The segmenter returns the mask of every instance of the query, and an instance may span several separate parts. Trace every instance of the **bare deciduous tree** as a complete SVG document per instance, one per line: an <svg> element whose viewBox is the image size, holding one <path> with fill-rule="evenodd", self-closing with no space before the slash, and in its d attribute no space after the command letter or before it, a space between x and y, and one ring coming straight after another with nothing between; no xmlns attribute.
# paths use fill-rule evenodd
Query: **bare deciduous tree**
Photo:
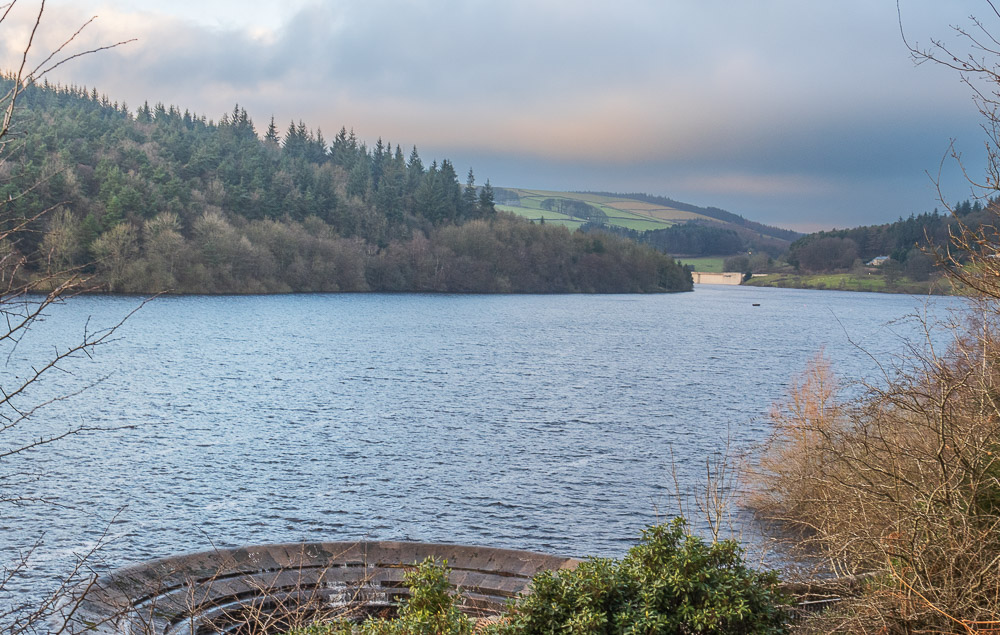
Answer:
<svg viewBox="0 0 1000 635"><path fill-rule="evenodd" d="M1000 426L1000 325L995 314L958 328L950 348L938 355L930 345L905 368L897 368L885 386L869 386L864 397L849 403L837 399L828 365L818 360L774 413L775 434L761 462L755 506L768 519L791 529L798 548L824 558L830 570L842 576L870 575L868 591L837 618L851 615L850 631L916 632L927 628L940 632L974 632L988 625L1000 625Z"/></svg>
<svg viewBox="0 0 1000 635"><path fill-rule="evenodd" d="M957 46L933 39L927 48L905 42L916 62L941 64L959 72L983 117L987 164L985 180L967 179L997 221L972 228L958 216L950 244L938 246L938 260L959 288L970 296L967 316L949 326L949 345L937 347L925 319L926 342L911 346L905 363L887 370L882 385L867 385L863 396L849 402L839 397L828 363L819 358L774 413L775 430L761 460L754 506L767 518L792 531L793 541L807 553L822 556L830 570L851 580L864 573L867 582L834 612L805 624L816 631L902 633L931 632L979 633L1000 631L1000 229L1000 208L995 197L1000 190L1000 43L986 22L972 17L970 28L956 27ZM991 0L985 0L990 18L1000 20L1000 12ZM952 147L950 154L961 166L961 158Z"/></svg>
<svg viewBox="0 0 1000 635"><path fill-rule="evenodd" d="M16 64L0 81L0 175L15 186L15 193L0 201L0 357L5 365L0 377L0 504L24 504L37 501L19 492L18 484L24 473L24 455L44 446L100 427L87 425L67 425L57 430L34 431L33 426L45 406L74 395L66 394L39 400L33 390L69 359L90 354L98 347L109 342L121 323L96 330L83 324L79 339L68 345L53 347L45 357L31 360L26 369L11 369L11 359L25 336L54 303L88 290L87 278L79 268L41 267L42 274L29 274L28 250L21 245L40 231L40 220L59 206L35 210L25 214L17 211L19 202L42 184L38 182L20 182L11 164L17 161L19 142L17 131L19 98L26 89L63 64L85 55L121 45L125 42L81 50L73 46L80 34L94 19L89 20L54 49L37 56L35 46L45 11L43 0L28 9L33 17L28 24L27 42ZM33 599L30 605L0 607L0 628L9 633L33 632L52 611L54 600L69 584L77 584L87 573L86 564L93 552L79 554L76 569L69 572L60 589L47 599ZM25 554L0 553L0 596L24 571L34 549L29 549ZM0 6L0 32L12 29L12 15L19 2L12 0Z"/></svg>

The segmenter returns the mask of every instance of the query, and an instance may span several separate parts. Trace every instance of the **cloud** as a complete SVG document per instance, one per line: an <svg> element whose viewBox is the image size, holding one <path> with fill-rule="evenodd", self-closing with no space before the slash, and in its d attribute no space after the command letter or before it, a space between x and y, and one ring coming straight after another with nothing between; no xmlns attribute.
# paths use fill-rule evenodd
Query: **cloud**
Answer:
<svg viewBox="0 0 1000 635"><path fill-rule="evenodd" d="M831 179L816 178L793 174L773 174L741 173L735 173L690 176L681 180L676 185L685 189L706 192L717 192L722 195L730 196L734 195L749 196L773 195L784 196L793 195L799 197L811 196L815 197L829 195L837 189L837 184Z"/></svg>
<svg viewBox="0 0 1000 635"><path fill-rule="evenodd" d="M952 74L934 66L914 68L900 37L894 3L849 0L836 3L766 0L756 3L714 3L701 0L623 0L614 4L592 0L380 0L300 1L278 14L277 3L179 1L167 9L153 0L100 4L80 0L60 3L47 17L39 50L53 47L94 12L101 18L80 37L81 48L136 36L138 43L79 61L56 76L64 82L91 85L135 107L143 101L172 103L217 118L239 101L262 126L273 113L282 127L293 118L331 133L346 124L368 141L378 136L464 158L481 158L504 169L493 181L507 181L519 159L562 183L570 169L592 181L645 184L651 191L680 198L680 192L717 194L726 201L773 201L774 208L799 204L808 191L817 214L842 214L849 191L867 191L874 174L920 193L927 169L934 169L952 136L974 152L979 139L967 91ZM980 9L977 2L902 0L903 24L913 42L923 42ZM9 65L27 21L22 15L18 37L0 38L0 63ZM882 202L868 211L882 214Z"/></svg>

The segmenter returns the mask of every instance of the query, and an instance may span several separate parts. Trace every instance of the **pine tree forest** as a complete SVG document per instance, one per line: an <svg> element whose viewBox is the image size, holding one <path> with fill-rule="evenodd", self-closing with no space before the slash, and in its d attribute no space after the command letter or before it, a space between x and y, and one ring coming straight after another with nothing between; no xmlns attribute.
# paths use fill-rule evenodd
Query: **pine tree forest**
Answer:
<svg viewBox="0 0 1000 635"><path fill-rule="evenodd" d="M471 168L462 184L455 166L446 158L426 165L415 147L404 148L379 139L371 148L344 127L329 140L299 120L283 126L272 119L261 131L240 105L216 121L173 106L143 104L135 110L87 88L46 85L29 86L19 97L17 123L0 164L0 196L8 200L6 223L26 222L30 228L18 241L0 244L0 274L7 279L43 276L54 281L82 275L94 290L117 293L261 293L399 291L422 292L659 292L691 289L690 274L669 257L629 239L531 223L496 211L490 181L478 186Z"/></svg>

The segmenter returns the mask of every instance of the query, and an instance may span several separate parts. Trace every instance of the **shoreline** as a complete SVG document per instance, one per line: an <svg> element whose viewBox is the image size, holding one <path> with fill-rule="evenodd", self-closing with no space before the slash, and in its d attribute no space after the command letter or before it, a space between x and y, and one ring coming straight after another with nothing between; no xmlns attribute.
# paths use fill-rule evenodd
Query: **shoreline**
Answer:
<svg viewBox="0 0 1000 635"><path fill-rule="evenodd" d="M882 275L862 278L848 273L834 274L797 274L778 273L756 275L742 285L763 288L787 288L817 290L829 290L859 292L918 295L959 296L964 294L958 292L942 278L936 278L926 281L913 281L905 278L892 285L887 284Z"/></svg>

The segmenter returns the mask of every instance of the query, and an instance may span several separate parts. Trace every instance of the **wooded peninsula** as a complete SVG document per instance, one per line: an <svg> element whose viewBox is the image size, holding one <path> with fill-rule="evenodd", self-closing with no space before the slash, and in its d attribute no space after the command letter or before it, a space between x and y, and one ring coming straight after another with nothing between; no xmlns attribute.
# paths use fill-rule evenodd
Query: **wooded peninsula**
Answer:
<svg viewBox="0 0 1000 635"><path fill-rule="evenodd" d="M37 280L39 291L83 275L95 290L119 293L272 293L303 292L640 293L691 290L691 274L670 257L627 238L599 232L584 233L553 225L537 224L496 210L490 181L478 187L471 168L463 185L448 158L426 166L414 146L406 156L400 146L378 140L372 149L343 127L330 142L300 121L280 132L272 118L261 136L245 109L237 106L217 122L173 106L145 104L135 112L92 89L45 84L28 86L19 97L17 126L7 141L8 159L0 165L0 193L12 222L31 231L18 232L18 241L0 241L0 273L8 284ZM2 78L0 92L9 89L11 78Z"/></svg>

